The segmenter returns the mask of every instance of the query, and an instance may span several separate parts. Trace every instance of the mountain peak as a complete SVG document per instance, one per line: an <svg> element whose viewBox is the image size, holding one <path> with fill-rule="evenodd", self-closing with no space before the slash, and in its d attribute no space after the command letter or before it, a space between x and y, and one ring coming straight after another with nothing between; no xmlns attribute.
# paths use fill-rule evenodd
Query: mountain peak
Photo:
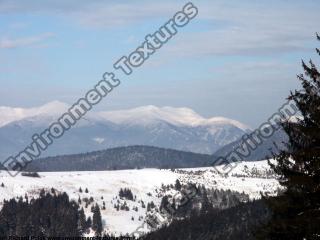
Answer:
<svg viewBox="0 0 320 240"><path fill-rule="evenodd" d="M53 101L39 107L27 108L5 107L0 107L0 113L1 117L0 122L0 127L1 127L12 122L21 120L27 118L46 115L52 116L56 116L63 113L64 112L68 109L68 105L65 103L58 101Z"/></svg>
<svg viewBox="0 0 320 240"><path fill-rule="evenodd" d="M207 119L207 122L211 124L224 124L222 125L228 124L233 125L245 131L252 129L248 126L238 121L231 119L223 117L212 117L214 118Z"/></svg>
<svg viewBox="0 0 320 240"><path fill-rule="evenodd" d="M101 112L100 116L110 121L115 123L142 124L148 124L160 121L168 122L172 124L179 125L191 125L197 123L203 119L203 118L191 109L187 108L177 108L165 106L166 107L159 107L152 105L143 106L131 109L123 110L110 111L106 112Z"/></svg>
<svg viewBox="0 0 320 240"><path fill-rule="evenodd" d="M123 110L109 111L98 113L100 117L107 120L117 124L146 125L156 123L160 121L167 122L174 125L193 126L212 126L231 125L236 127L244 131L251 129L247 126L238 121L222 117L206 118L200 115L190 108L184 107L177 108L168 106L159 107L152 105L148 105L131 109Z"/></svg>
<svg viewBox="0 0 320 240"><path fill-rule="evenodd" d="M69 105L63 102L55 100L43 105L37 109L38 108L35 108L39 114L61 114L69 108Z"/></svg>
<svg viewBox="0 0 320 240"><path fill-rule="evenodd" d="M67 106L69 105L63 102L58 100L54 100L54 101L49 102L41 106L43 107L47 106L45 107L52 106Z"/></svg>

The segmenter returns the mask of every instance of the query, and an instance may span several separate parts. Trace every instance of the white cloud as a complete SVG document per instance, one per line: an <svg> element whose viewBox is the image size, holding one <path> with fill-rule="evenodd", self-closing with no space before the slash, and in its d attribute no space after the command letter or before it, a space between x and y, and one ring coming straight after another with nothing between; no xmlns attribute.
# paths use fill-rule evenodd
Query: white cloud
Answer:
<svg viewBox="0 0 320 240"><path fill-rule="evenodd" d="M44 41L54 36L54 34L52 33L43 33L43 34L27 37L13 39L5 38L0 39L0 49L6 49L22 47L35 46L38 44L40 44Z"/></svg>
<svg viewBox="0 0 320 240"><path fill-rule="evenodd" d="M154 19L160 17L164 18L167 17L171 17L176 11L180 9L183 5L169 3L167 2L162 2L162 4L156 3L146 2L142 4L131 3L121 4L106 4L102 5L98 4L89 6L85 9L79 9L79 11L74 12L73 15L77 21L86 26L101 27L113 27L124 26L134 24L138 22L143 22Z"/></svg>
<svg viewBox="0 0 320 240"><path fill-rule="evenodd" d="M315 32L319 30L317 22L320 22L320 16L315 8L307 4L303 7L288 3L284 4L279 1L279 4L270 4L266 1L260 1L260 4L237 4L234 2L226 4L222 4L220 0L210 3L198 2L199 14L198 18L201 20L207 20L206 29L201 31L184 33L177 36L177 40L174 44L170 44L167 49L171 55L190 56L205 55L209 56L216 55L263 55L292 52L303 50L311 46L307 43L314 40Z"/></svg>
<svg viewBox="0 0 320 240"><path fill-rule="evenodd" d="M178 3L179 2L173 3L169 1L158 2L144 1L123 1L120 3L117 1L102 1L92 0L88 1L80 0L77 1L73 0L66 1L60 0L49 0L45 1L33 0L28 1L8 0L2 0L0 3L0 13L34 13L39 14L43 13L70 18L79 23L85 26L98 27L117 27L132 24L141 21L145 21L159 17L169 17L182 8L184 2Z"/></svg>
<svg viewBox="0 0 320 240"><path fill-rule="evenodd" d="M191 56L234 55L245 55L249 56L256 55L267 55L277 53L294 52L298 50L305 50L307 47L306 41L312 40L313 34L311 33L298 36L299 32L294 33L292 32L270 32L268 33L259 29L248 29L235 27L228 29L207 31L200 33L190 33L179 36L176 42L168 46L167 50L170 55L179 56Z"/></svg>
<svg viewBox="0 0 320 240"><path fill-rule="evenodd" d="M171 42L165 52L175 56L232 55L260 55L278 53L302 51L308 46L307 41L312 39L314 32L319 31L318 24L320 17L317 10L320 4L310 0L301 2L291 1L250 1L200 0L193 3L199 8L199 14L194 21L201 25L199 30L178 35L176 43ZM45 1L37 0L24 1L12 0L1 0L0 5L0 13L10 13L14 12L44 14L62 17L89 28L109 28L132 25L136 27L149 21L160 18L165 20L169 18L184 5L185 1L127 1L103 1L93 0L89 1L79 0L49 0Z"/></svg>

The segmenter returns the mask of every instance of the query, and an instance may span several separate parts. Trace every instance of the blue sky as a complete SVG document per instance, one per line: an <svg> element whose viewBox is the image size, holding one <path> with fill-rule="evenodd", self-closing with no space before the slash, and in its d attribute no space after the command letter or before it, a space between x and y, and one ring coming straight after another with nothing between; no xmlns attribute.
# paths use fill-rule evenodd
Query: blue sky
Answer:
<svg viewBox="0 0 320 240"><path fill-rule="evenodd" d="M318 13L320 2L308 0L278 1L218 1L193 1L199 10L199 15L194 19L160 50L130 76L121 76L122 85L100 104L96 110L110 110L128 108L146 105L189 107L206 117L221 116L232 118L255 127L265 120L282 105L289 91L299 86L295 76L301 72L301 59L316 59L315 48L318 44L315 38L315 32L320 31L319 27L320 17ZM186 1L138 1L32 0L26 1L10 0L0 0L0 105L29 107L36 106L55 100L72 103L100 80L104 71L112 71L112 64L123 55L127 55L140 45L144 40L145 35L153 33L183 7Z"/></svg>

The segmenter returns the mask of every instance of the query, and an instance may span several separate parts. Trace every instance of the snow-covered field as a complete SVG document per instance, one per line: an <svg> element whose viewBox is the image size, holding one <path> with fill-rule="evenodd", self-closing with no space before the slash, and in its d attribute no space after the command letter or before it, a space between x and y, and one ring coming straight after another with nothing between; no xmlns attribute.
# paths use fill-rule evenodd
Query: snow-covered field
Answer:
<svg viewBox="0 0 320 240"><path fill-rule="evenodd" d="M275 194L279 186L277 182L270 173L267 161L262 161L258 162L244 162L240 164L228 175L222 176L213 168L180 169L175 171L154 169L90 172L70 172L40 173L40 178L27 177L19 175L13 178L3 171L0 171L0 184L4 182L4 187L0 187L0 208L4 199L28 195L30 199L33 196L38 196L41 189L45 189L49 190L53 188L60 192L65 192L69 195L71 199L78 201L79 197L82 201L82 206L85 207L83 199L92 197L94 200L93 204L98 203L101 208L104 201L106 209L101 211L106 231L110 233L120 234L131 233L143 224L146 214L146 208L143 209L141 199L147 206L147 203L153 201L158 207L162 199L159 193L162 184L166 185L175 183L176 179L179 179L181 183L191 182L203 185L207 188L228 189L249 194L251 198L259 198L261 193ZM123 204L124 200L120 200L118 195L120 188L130 188L136 197L136 201L126 201L130 211L122 210L118 211L113 207L118 201ZM85 210L87 216L91 216L91 204ZM137 211L132 209L137 206ZM85 192L86 187L89 192ZM78 191L81 187L82 192Z"/></svg>

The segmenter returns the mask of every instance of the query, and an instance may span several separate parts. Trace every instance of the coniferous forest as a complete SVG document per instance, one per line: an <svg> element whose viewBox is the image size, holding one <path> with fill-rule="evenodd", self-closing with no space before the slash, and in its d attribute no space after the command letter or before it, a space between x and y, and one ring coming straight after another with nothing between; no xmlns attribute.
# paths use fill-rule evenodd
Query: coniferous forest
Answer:
<svg viewBox="0 0 320 240"><path fill-rule="evenodd" d="M33 199L35 198L29 199L26 195L24 199L22 197L17 200L13 199L5 201L2 209L0 213L0 236L30 236L49 237L56 236L54 237L64 236L62 237L71 236L82 236L91 226L85 217L83 209L80 209L78 204L74 201L70 201L69 197L66 193L56 194L54 190L50 193L46 193L42 190L38 199ZM101 223L101 216L98 220L96 215L95 222ZM98 228L96 229L100 231L99 224L96 223Z"/></svg>

